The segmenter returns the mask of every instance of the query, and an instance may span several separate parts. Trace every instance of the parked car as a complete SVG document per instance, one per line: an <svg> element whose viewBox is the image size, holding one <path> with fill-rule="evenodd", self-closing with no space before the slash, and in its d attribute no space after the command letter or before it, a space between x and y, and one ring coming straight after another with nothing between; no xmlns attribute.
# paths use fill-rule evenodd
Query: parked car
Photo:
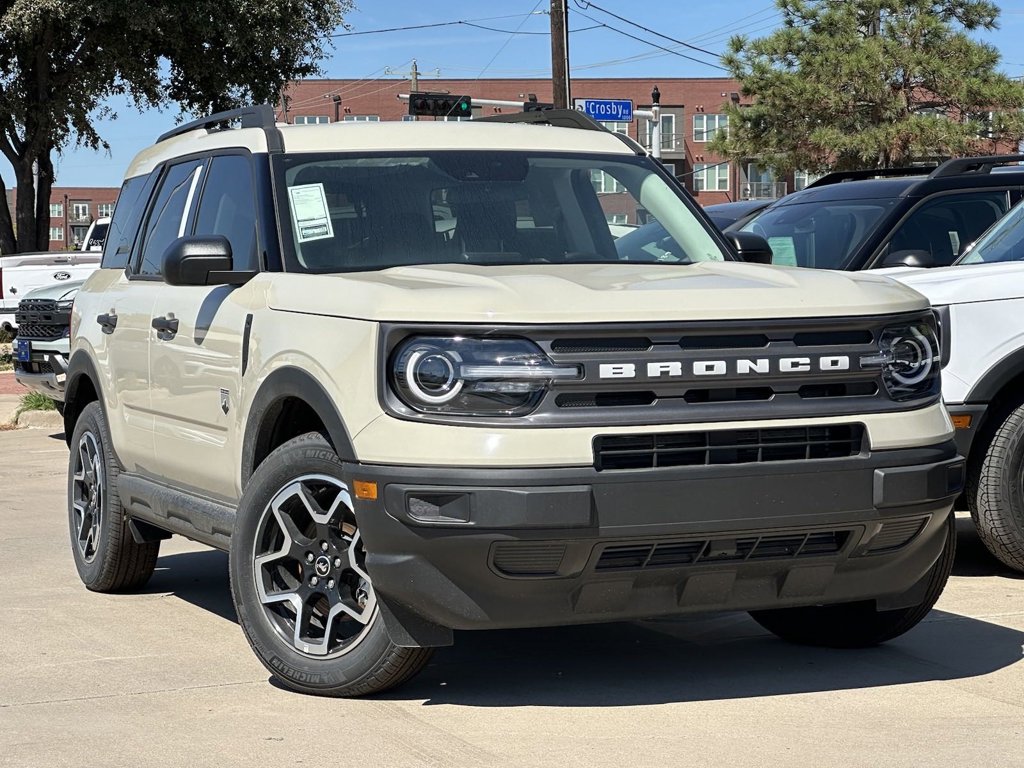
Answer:
<svg viewBox="0 0 1024 768"><path fill-rule="evenodd" d="M13 343L14 368L16 380L29 388L47 395L60 404L64 399L64 388L70 351L69 328L73 300L84 280L57 283L31 291L20 301L16 315L18 334Z"/></svg>
<svg viewBox="0 0 1024 768"><path fill-rule="evenodd" d="M763 259L768 245L752 234L723 235L700 214L693 199L639 145L572 110L503 115L462 123L423 122L307 127L280 125L265 104L177 126L139 154L128 168L101 266L76 295L66 397L70 546L80 579L93 591L136 589L153 574L161 540L177 533L228 551L232 596L241 628L260 661L288 688L323 695L360 695L396 686L423 668L433 647L453 643L454 630L563 625L712 610L744 610L781 638L817 646L870 646L903 634L926 616L948 579L956 546L951 508L965 472L942 404L935 317L923 296L884 277L779 269L738 261L736 249ZM600 197L608 176L622 189L606 205L657 218L673 241L655 254L621 250ZM431 200L450 206L453 226L439 231Z"/></svg>
<svg viewBox="0 0 1024 768"><path fill-rule="evenodd" d="M1000 220L951 268L895 270L890 274L927 296L941 317L944 362L942 394L953 420L960 453L968 458L967 502L983 544L1008 567L1024 571L1024 495L1021 488L1024 475L1024 277L1024 203L1019 204Z"/></svg>
<svg viewBox="0 0 1024 768"><path fill-rule="evenodd" d="M1015 165L1024 160L1024 155L1001 156L953 159L937 167L839 172L825 176L802 191L787 196L733 229L760 234L770 242L774 264L846 270L857 270L899 266L930 267L951 265L968 246L1024 196L1024 166Z"/></svg>
<svg viewBox="0 0 1024 768"><path fill-rule="evenodd" d="M773 203L773 200L745 200L704 206L704 211L719 229L724 230L732 226L741 227L755 215Z"/></svg>
<svg viewBox="0 0 1024 768"><path fill-rule="evenodd" d="M13 333L17 328L16 314L20 301L34 290L56 284L66 285L86 278L99 267L101 253L97 252L74 251L70 252L32 252L0 257L0 328Z"/></svg>

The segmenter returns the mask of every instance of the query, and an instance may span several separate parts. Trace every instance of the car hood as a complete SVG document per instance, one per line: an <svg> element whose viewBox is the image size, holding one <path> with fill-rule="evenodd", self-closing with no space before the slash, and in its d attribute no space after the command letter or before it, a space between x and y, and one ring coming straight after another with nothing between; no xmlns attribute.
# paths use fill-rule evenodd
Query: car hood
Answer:
<svg viewBox="0 0 1024 768"><path fill-rule="evenodd" d="M1024 261L986 264L965 264L956 266L926 269L902 269L890 271L889 276L922 293L936 306L1012 299L1024 297Z"/></svg>
<svg viewBox="0 0 1024 768"><path fill-rule="evenodd" d="M56 282L52 284L39 287L25 294L21 299L46 299L63 300L72 299L84 283L85 279L77 281L63 282Z"/></svg>
<svg viewBox="0 0 1024 768"><path fill-rule="evenodd" d="M879 276L726 262L704 262L690 265L647 264L482 266L445 264L397 267L379 271L328 275L274 274L267 287L268 302L273 309L383 321L438 323L573 323L818 317L896 313L927 308L925 298L897 282Z"/></svg>

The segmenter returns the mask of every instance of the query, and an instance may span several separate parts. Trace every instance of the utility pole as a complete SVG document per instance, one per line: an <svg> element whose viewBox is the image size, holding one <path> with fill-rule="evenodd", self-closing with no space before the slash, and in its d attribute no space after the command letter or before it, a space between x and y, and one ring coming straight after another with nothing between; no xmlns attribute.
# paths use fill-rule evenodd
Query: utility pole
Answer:
<svg viewBox="0 0 1024 768"><path fill-rule="evenodd" d="M570 95L571 88L570 79L568 40L568 0L551 0L550 7L550 31L551 43L553 104L555 109L567 109L572 107Z"/></svg>

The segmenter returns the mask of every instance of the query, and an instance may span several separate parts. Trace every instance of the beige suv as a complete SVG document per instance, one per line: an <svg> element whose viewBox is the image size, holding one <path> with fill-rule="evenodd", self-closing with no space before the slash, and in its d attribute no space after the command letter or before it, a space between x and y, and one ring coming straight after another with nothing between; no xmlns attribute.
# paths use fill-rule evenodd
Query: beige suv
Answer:
<svg viewBox="0 0 1024 768"><path fill-rule="evenodd" d="M128 169L99 269L74 302L65 414L70 453L68 488L72 551L85 586L97 591L135 590L151 576L161 540L177 533L229 552L232 593L240 624L259 659L290 688L322 695L358 695L382 690L411 678L459 630L598 622L711 610L750 610L759 623L792 642L860 647L893 638L915 625L935 602L950 572L955 540L949 511L965 474L939 394L940 352L933 315L921 295L886 278L785 269L738 261L766 257L766 243L748 234L725 240L666 171L633 142L575 113L546 113L464 122L278 126L268 106L210 117L174 130L137 156ZM616 241L610 226L659 223L657 242Z"/></svg>

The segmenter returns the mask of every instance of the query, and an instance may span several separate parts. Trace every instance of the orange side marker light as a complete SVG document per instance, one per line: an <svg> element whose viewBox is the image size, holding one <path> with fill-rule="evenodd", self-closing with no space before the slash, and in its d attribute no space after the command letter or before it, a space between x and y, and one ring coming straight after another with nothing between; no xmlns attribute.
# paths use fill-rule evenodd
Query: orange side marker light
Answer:
<svg viewBox="0 0 1024 768"><path fill-rule="evenodd" d="M956 429L970 429L972 422L972 416L969 414L961 414L959 415L952 415L951 418L953 425Z"/></svg>
<svg viewBox="0 0 1024 768"><path fill-rule="evenodd" d="M355 498L362 500L377 500L378 496L378 487L376 482L368 481L358 481L357 479L354 483Z"/></svg>

